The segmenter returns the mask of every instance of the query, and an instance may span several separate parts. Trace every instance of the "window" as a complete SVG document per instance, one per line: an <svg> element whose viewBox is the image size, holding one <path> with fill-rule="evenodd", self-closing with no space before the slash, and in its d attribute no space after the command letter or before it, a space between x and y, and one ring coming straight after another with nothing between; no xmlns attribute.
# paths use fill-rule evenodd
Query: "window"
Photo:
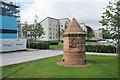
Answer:
<svg viewBox="0 0 120 80"><path fill-rule="evenodd" d="M52 39L52 37L49 37L49 39Z"/></svg>
<svg viewBox="0 0 120 80"><path fill-rule="evenodd" d="M57 28L57 25L56 26Z"/></svg>
<svg viewBox="0 0 120 80"><path fill-rule="evenodd" d="M48 29L51 30L51 28Z"/></svg>
<svg viewBox="0 0 120 80"><path fill-rule="evenodd" d="M54 33L53 34L54 36Z"/></svg>
<svg viewBox="0 0 120 80"><path fill-rule="evenodd" d="M55 30L54 28L53 30Z"/></svg>
<svg viewBox="0 0 120 80"><path fill-rule="evenodd" d="M63 25L60 26L63 27Z"/></svg>
<svg viewBox="0 0 120 80"><path fill-rule="evenodd" d="M48 33L51 34L53 33Z"/></svg>
<svg viewBox="0 0 120 80"><path fill-rule="evenodd" d="M52 38L55 39L55 37Z"/></svg>

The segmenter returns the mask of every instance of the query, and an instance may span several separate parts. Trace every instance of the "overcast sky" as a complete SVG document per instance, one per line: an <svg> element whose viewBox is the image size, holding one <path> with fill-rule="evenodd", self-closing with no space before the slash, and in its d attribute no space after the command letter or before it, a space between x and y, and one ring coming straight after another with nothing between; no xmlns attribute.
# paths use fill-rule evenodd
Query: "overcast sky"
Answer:
<svg viewBox="0 0 120 80"><path fill-rule="evenodd" d="M76 18L79 23L84 23L89 26L93 28L95 30L100 29L98 28L102 27L100 23L99 24L99 20L101 20L101 16L104 10L102 9L107 6L109 1L112 1L110 0L11 0L11 1L19 3L21 7L21 21L23 24L26 20L29 23L33 23L34 19L34 16L37 14L39 17L39 21L40 21L47 17L51 17L59 19L62 18L69 18L71 20L73 17ZM111 0L113 1L115 0Z"/></svg>

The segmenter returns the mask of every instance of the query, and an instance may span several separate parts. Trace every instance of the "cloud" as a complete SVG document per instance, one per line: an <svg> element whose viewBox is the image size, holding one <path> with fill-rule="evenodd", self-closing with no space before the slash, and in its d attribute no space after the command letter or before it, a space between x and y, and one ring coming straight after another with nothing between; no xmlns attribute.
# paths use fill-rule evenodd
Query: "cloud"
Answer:
<svg viewBox="0 0 120 80"><path fill-rule="evenodd" d="M45 18L49 16L51 17L58 18L62 18L66 17L70 19L71 21L71 18L75 17L80 23L84 23L88 25L89 25L95 29L99 29L97 28L101 26L101 23L100 25L99 21L101 18L102 13L103 11L103 7L107 7L106 6L110 0L21 0L22 1L20 2L24 4L21 4L22 8L21 9L21 18L22 22L28 21L28 23L32 23L34 20L34 16L37 14L39 17L39 21L40 21ZM17 0L19 1L21 1L19 0Z"/></svg>

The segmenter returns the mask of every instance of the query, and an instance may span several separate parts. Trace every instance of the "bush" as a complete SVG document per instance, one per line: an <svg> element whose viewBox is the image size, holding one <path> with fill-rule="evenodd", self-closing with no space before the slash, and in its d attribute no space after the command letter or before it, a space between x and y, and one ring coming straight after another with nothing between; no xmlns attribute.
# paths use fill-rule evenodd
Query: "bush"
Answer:
<svg viewBox="0 0 120 80"><path fill-rule="evenodd" d="M49 45L48 42L36 42L38 43L33 42L35 43L30 43L30 48L37 49L49 49ZM27 46L28 48L28 45Z"/></svg>
<svg viewBox="0 0 120 80"><path fill-rule="evenodd" d="M59 41L49 41L49 45L59 45Z"/></svg>
<svg viewBox="0 0 120 80"><path fill-rule="evenodd" d="M93 52L106 53L115 53L116 51L116 47L109 45L86 45L86 51L89 52Z"/></svg>
<svg viewBox="0 0 120 80"><path fill-rule="evenodd" d="M97 40L86 40L86 42L97 42Z"/></svg>

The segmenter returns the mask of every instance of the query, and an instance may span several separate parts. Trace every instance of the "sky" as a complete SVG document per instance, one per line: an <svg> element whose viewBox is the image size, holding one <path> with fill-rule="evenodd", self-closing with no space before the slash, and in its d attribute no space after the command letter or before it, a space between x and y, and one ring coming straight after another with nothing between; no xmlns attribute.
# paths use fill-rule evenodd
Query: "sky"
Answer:
<svg viewBox="0 0 120 80"><path fill-rule="evenodd" d="M104 11L103 7L104 8L107 6L109 1L115 1L113 0L11 0L9 1L15 2L19 4L21 8L21 22L23 23L27 21L29 23L33 23L34 21L35 15L38 15L39 19L38 20L39 22L47 17L51 17L59 19L62 18L69 18L71 20L72 18L76 18L79 23L84 23L89 26L95 30L97 30L103 26L98 22L102 19L101 18L102 14Z"/></svg>

